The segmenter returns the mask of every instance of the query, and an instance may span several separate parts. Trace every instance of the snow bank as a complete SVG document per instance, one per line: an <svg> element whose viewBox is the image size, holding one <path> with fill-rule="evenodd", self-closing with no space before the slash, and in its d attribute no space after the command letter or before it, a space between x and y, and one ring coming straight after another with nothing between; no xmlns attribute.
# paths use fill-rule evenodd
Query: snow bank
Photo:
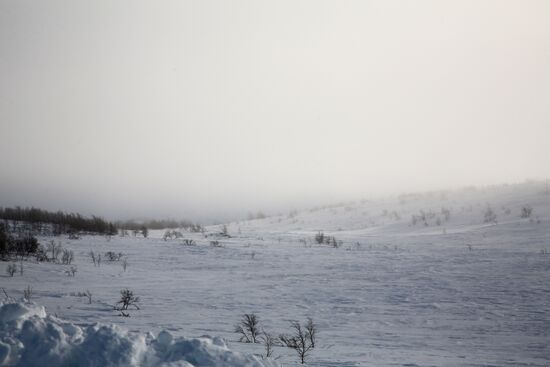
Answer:
<svg viewBox="0 0 550 367"><path fill-rule="evenodd" d="M195 339L175 338L167 331L161 331L156 338L152 334L142 335L130 333L115 325L106 325L96 324L83 328L47 314L44 307L31 303L0 303L0 365L6 366L135 366L154 367L158 366L169 367L218 366L267 367L276 366L275 362L258 359L257 357L230 351L221 338L204 337Z"/></svg>

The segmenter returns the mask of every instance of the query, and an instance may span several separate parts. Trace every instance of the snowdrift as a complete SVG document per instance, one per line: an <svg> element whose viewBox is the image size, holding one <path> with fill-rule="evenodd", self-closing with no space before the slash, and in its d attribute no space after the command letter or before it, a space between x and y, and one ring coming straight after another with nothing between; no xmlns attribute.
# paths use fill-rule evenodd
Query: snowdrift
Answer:
<svg viewBox="0 0 550 367"><path fill-rule="evenodd" d="M31 303L0 303L0 366L7 366L123 366L168 367L219 366L266 367L277 366L274 362L260 359L252 356L230 351L220 337L204 337L192 339L180 337L175 338L168 331L161 331L155 338L152 334L142 335L128 332L115 325L96 324L86 327L79 326L47 314L44 307Z"/></svg>

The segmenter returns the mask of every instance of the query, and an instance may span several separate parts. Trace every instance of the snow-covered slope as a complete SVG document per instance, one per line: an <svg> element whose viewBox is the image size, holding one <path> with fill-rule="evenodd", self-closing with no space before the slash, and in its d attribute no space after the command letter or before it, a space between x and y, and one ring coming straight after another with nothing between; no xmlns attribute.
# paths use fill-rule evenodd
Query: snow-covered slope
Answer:
<svg viewBox="0 0 550 367"><path fill-rule="evenodd" d="M290 332L289 321L313 318L319 329L317 345L307 359L309 366L532 366L547 367L550 363L550 252L550 191L546 182L408 195L380 200L366 200L311 209L264 219L227 224L230 238L217 235L222 226L210 226L206 234L184 232L184 238L196 241L194 246L185 245L182 239L162 241L163 231L150 231L151 238L86 236L78 240L55 238L65 247L75 251L76 276L70 277L64 273L70 266L48 263L24 263L24 274L0 278L1 285L12 297L20 297L29 284L33 289L33 300L45 306L50 313L86 328L96 322L115 324L141 334L167 329L174 337L199 337L206 334L222 337L232 350L260 355L265 353L263 346L240 343L233 329L244 313L256 312L264 329L274 335ZM140 310L132 310L129 317L120 317L113 309L122 288L128 288L141 298ZM101 266L94 266L88 254L92 250L97 253L122 252L129 262L125 272L120 262L102 261ZM298 366L296 352L278 345L275 349L276 363ZM319 230L337 239L339 247L316 244L313 237ZM91 304L78 294L88 289L93 295ZM522 207L532 207L530 218L521 218ZM485 222L488 207L497 217ZM211 246L211 241L219 241L220 246ZM2 275L7 264L0 264Z"/></svg>

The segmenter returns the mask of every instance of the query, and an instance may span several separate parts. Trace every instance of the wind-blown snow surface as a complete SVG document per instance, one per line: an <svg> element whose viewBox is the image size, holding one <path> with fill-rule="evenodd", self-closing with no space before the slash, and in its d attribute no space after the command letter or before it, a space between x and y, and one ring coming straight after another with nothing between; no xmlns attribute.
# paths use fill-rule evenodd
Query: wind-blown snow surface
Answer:
<svg viewBox="0 0 550 367"><path fill-rule="evenodd" d="M232 238L215 237L220 227L208 227L208 235L184 233L184 238L196 240L197 246L184 246L181 240L161 240L163 231L152 231L151 238L85 236L81 240L57 239L66 247L74 250L78 269L75 278L65 275L66 266L49 263L24 263L24 274L0 278L1 285L11 296L20 297L28 284L34 289L33 301L46 306L48 312L83 326L96 322L113 323L137 332L168 330L173 336L198 337L207 334L223 337L233 351L264 354L263 346L239 343L232 329L243 314L253 312L259 316L265 329L275 334L289 332L289 320L311 317L318 323L318 344L307 359L310 366L550 366L550 253L550 214L550 190L542 183L404 196L384 200L347 203L258 220L228 224ZM112 307L126 286L141 297L141 310L130 311L131 318L119 317ZM95 268L87 254L91 250L102 253L110 250L127 254L129 265L125 273L119 262L104 262ZM314 244L313 237L319 229L343 242L339 248ZM294 351L278 346L275 351L279 364L294 365L297 359ZM497 214L496 223L483 223L488 205ZM521 208L527 204L533 208L532 218L520 218ZM87 289L93 293L93 303L75 295ZM420 216L422 210L427 220L412 224L412 215ZM218 239L223 248L209 246L210 241ZM0 264L2 275L7 264Z"/></svg>
<svg viewBox="0 0 550 367"><path fill-rule="evenodd" d="M175 338L167 331L161 331L158 336L132 334L114 325L105 325L95 324L84 328L48 315L43 307L30 303L0 303L0 364L10 366L87 366L91 367L122 366L178 366L182 367L205 366L245 366L254 367L271 366L276 364L267 361L261 362L255 357L229 351L221 337L195 339Z"/></svg>

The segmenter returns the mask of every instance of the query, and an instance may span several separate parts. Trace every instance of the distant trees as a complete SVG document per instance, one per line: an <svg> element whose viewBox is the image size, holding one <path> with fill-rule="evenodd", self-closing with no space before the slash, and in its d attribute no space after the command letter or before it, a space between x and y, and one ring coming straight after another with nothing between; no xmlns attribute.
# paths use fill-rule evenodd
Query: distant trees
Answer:
<svg viewBox="0 0 550 367"><path fill-rule="evenodd" d="M267 216L261 211L259 211L256 213L249 212L247 218L249 220L261 219L265 219Z"/></svg>
<svg viewBox="0 0 550 367"><path fill-rule="evenodd" d="M77 213L67 213L62 211L52 212L34 207L28 208L14 207L16 208L0 208L0 218L7 222L11 220L15 230L19 222L26 222L31 224L31 231L41 233L45 228L44 224L51 224L52 231L54 235L59 235L64 233L79 232L79 231L86 232L116 235L117 231L115 224L97 216L87 217Z"/></svg>
<svg viewBox="0 0 550 367"><path fill-rule="evenodd" d="M114 223L116 227L121 229L128 230L140 230L144 227L155 230L170 228L182 228L191 232L201 232L205 229L199 224L196 224L186 220L177 221L173 220L155 220L137 221L129 220L127 221L118 221Z"/></svg>

